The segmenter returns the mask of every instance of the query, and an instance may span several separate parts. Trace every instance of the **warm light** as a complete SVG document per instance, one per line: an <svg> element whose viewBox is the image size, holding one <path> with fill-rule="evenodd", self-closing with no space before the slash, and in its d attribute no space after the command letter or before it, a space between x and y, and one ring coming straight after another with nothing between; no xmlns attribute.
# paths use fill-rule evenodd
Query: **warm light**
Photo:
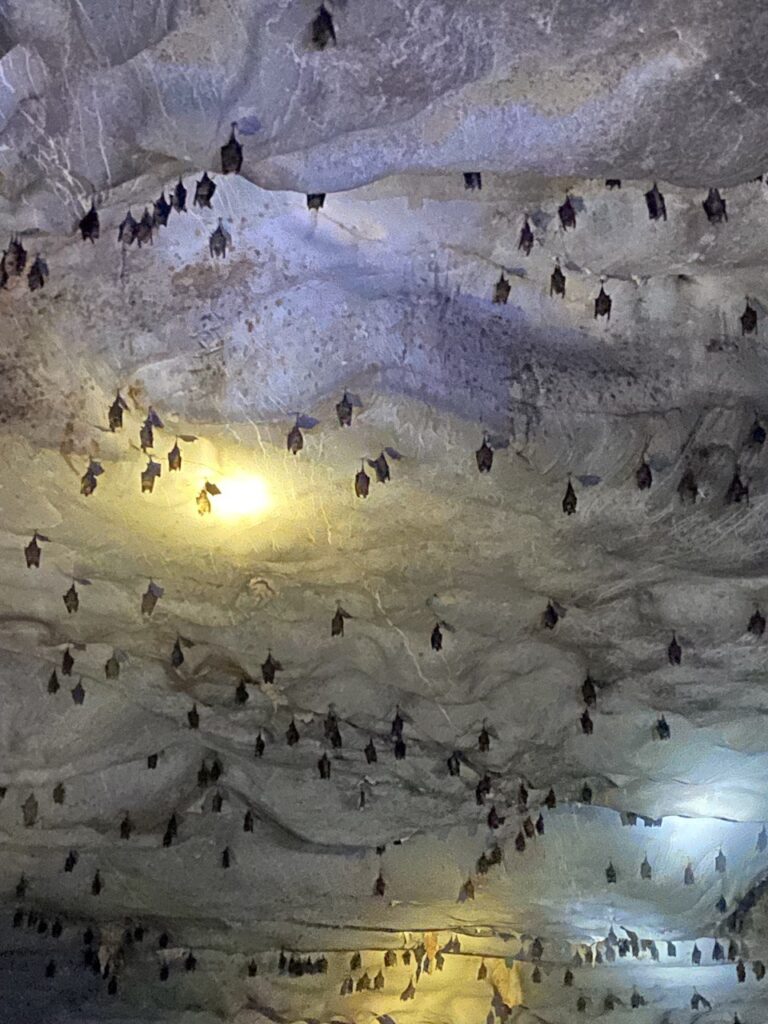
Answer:
<svg viewBox="0 0 768 1024"><path fill-rule="evenodd" d="M265 481L257 475L243 474L223 478L212 475L209 479L215 482L222 493L211 497L212 519L237 519L257 515L267 509L271 503Z"/></svg>

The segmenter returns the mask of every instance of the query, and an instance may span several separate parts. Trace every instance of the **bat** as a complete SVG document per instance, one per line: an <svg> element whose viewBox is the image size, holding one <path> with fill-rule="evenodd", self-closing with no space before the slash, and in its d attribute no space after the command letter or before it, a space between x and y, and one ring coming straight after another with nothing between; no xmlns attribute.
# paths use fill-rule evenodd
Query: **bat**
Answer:
<svg viewBox="0 0 768 1024"><path fill-rule="evenodd" d="M558 214L563 231L576 228L576 212L571 200L570 195L566 195L565 201L558 208Z"/></svg>
<svg viewBox="0 0 768 1024"><path fill-rule="evenodd" d="M149 417L144 422L140 430L140 442L141 450L146 453L146 449L154 447L153 423Z"/></svg>
<svg viewBox="0 0 768 1024"><path fill-rule="evenodd" d="M197 961L192 952L190 951L184 962L185 970L187 972L194 972L196 969Z"/></svg>
<svg viewBox="0 0 768 1024"><path fill-rule="evenodd" d="M156 769L158 761L158 753L153 753L147 757L147 767L150 771Z"/></svg>
<svg viewBox="0 0 768 1024"><path fill-rule="evenodd" d="M401 735L396 740L394 746L394 755L396 760L403 760L406 756L406 744Z"/></svg>
<svg viewBox="0 0 768 1024"><path fill-rule="evenodd" d="M182 454L177 440L172 448L168 453L168 461L169 471L180 471L182 466Z"/></svg>
<svg viewBox="0 0 768 1024"><path fill-rule="evenodd" d="M481 753L487 753L490 748L490 735L484 725L478 737L478 748Z"/></svg>
<svg viewBox="0 0 768 1024"><path fill-rule="evenodd" d="M24 550L26 565L27 568L39 568L42 550L38 542L49 542L49 538L35 531L31 540Z"/></svg>
<svg viewBox="0 0 768 1024"><path fill-rule="evenodd" d="M178 212L186 212L186 203L187 191L183 184L182 178L180 177L171 195L171 206Z"/></svg>
<svg viewBox="0 0 768 1024"><path fill-rule="evenodd" d="M366 758L366 763L371 764L377 762L377 752L374 744L372 738L369 738L368 744L366 746L364 751Z"/></svg>
<svg viewBox="0 0 768 1024"><path fill-rule="evenodd" d="M332 619L331 628L331 635L332 637L344 635L344 620L352 617L350 613L349 613L339 605Z"/></svg>
<svg viewBox="0 0 768 1024"><path fill-rule="evenodd" d="M286 741L288 746L296 745L299 741L300 737L294 719L292 719L286 732Z"/></svg>
<svg viewBox="0 0 768 1024"><path fill-rule="evenodd" d="M698 489L695 477L691 468L687 468L684 473L678 485L677 490L681 503L687 503L695 504L698 494Z"/></svg>
<svg viewBox="0 0 768 1024"><path fill-rule="evenodd" d="M254 756L257 758L262 758L266 745L261 732L260 731L255 741Z"/></svg>
<svg viewBox="0 0 768 1024"><path fill-rule="evenodd" d="M577 508L577 497L569 478L562 502L563 513L570 516L575 513Z"/></svg>
<svg viewBox="0 0 768 1024"><path fill-rule="evenodd" d="M550 279L550 297L557 295L564 299L566 292L566 279L561 269L559 260L556 260L554 269Z"/></svg>
<svg viewBox="0 0 768 1024"><path fill-rule="evenodd" d="M717 873L724 874L726 870L727 863L725 855L723 853L722 849L720 849L715 859L715 870Z"/></svg>
<svg viewBox="0 0 768 1024"><path fill-rule="evenodd" d="M762 446L766 439L766 431L756 415L756 417L751 429L748 443L753 446Z"/></svg>
<svg viewBox="0 0 768 1024"><path fill-rule="evenodd" d="M511 287L502 270L499 278L494 287L493 298L492 300L494 304L506 304L511 290Z"/></svg>
<svg viewBox="0 0 768 1024"><path fill-rule="evenodd" d="M119 678L120 670L120 664L114 652L106 662L104 667L106 679L111 680Z"/></svg>
<svg viewBox="0 0 768 1024"><path fill-rule="evenodd" d="M91 240L92 244L99 238L100 232L100 227L98 214L95 207L95 202L93 199L89 210L82 218L79 222L79 229L83 240Z"/></svg>
<svg viewBox="0 0 768 1024"><path fill-rule="evenodd" d="M128 406L118 390L116 397L108 411L108 423L110 432L114 432L118 429L122 428L123 424L123 413L128 410Z"/></svg>
<svg viewBox="0 0 768 1024"><path fill-rule="evenodd" d="M522 251L525 256L529 256L532 250L534 243L534 236L527 217L526 217L519 236L517 250Z"/></svg>
<svg viewBox="0 0 768 1024"><path fill-rule="evenodd" d="M30 268L27 279L28 283L28 287L31 292L35 291L44 287L49 274L49 270L48 265L44 258L38 253Z"/></svg>
<svg viewBox="0 0 768 1024"><path fill-rule="evenodd" d="M308 193L306 196L306 204L308 210L315 211L322 209L326 198L326 193Z"/></svg>
<svg viewBox="0 0 768 1024"><path fill-rule="evenodd" d="M665 200L663 195L658 188L655 181L652 189L645 193L645 200L650 220L656 220L660 219L667 220L667 214Z"/></svg>
<svg viewBox="0 0 768 1024"><path fill-rule="evenodd" d="M723 220L728 221L726 206L726 202L721 196L717 188L710 188L706 199L701 203L709 222L713 224L720 224Z"/></svg>
<svg viewBox="0 0 768 1024"><path fill-rule="evenodd" d="M673 632L672 638L667 648L668 660L670 665L681 665L682 650L681 647L676 638L676 634Z"/></svg>
<svg viewBox="0 0 768 1024"><path fill-rule="evenodd" d="M141 472L141 489L142 493L152 493L154 486L155 480L160 477L162 468L160 463L154 461L150 455L146 468Z"/></svg>
<svg viewBox="0 0 768 1024"><path fill-rule="evenodd" d="M126 814L120 824L120 836L122 840L129 840L134 827L128 814Z"/></svg>
<svg viewBox="0 0 768 1024"><path fill-rule="evenodd" d="M323 779L329 779L331 774L331 763L326 753L323 753L322 757L319 759L317 764L320 778Z"/></svg>
<svg viewBox="0 0 768 1024"><path fill-rule="evenodd" d="M596 706L596 699L597 693L596 688L592 679L588 674L582 685L581 691L584 701L587 706Z"/></svg>
<svg viewBox="0 0 768 1024"><path fill-rule="evenodd" d="M138 224L136 231L136 238L139 249L145 242L153 243L154 217L145 206L142 217Z"/></svg>
<svg viewBox="0 0 768 1024"><path fill-rule="evenodd" d="M550 788L544 801L544 805L549 809L553 809L557 806L557 801L555 792L553 788Z"/></svg>
<svg viewBox="0 0 768 1024"><path fill-rule="evenodd" d="M336 34L333 19L330 13L323 3L321 4L311 25L311 38L314 48L320 50L324 49L331 40L336 46Z"/></svg>
<svg viewBox="0 0 768 1024"><path fill-rule="evenodd" d="M235 690L235 700L238 705L244 705L249 699L249 695L245 679L241 678Z"/></svg>
<svg viewBox="0 0 768 1024"><path fill-rule="evenodd" d="M744 500L749 503L749 487L742 482L739 473L739 467L736 466L733 477L726 492L725 499L726 504L740 503Z"/></svg>
<svg viewBox="0 0 768 1024"><path fill-rule="evenodd" d="M365 460L362 460L361 469L356 473L354 484L355 495L359 498L367 498L369 493L370 479L364 468Z"/></svg>
<svg viewBox="0 0 768 1024"><path fill-rule="evenodd" d="M692 864L689 861L684 871L684 885L689 886L695 884L695 880L693 868Z"/></svg>
<svg viewBox="0 0 768 1024"><path fill-rule="evenodd" d="M615 884L617 879L617 873L611 861L605 870L606 880L608 884Z"/></svg>
<svg viewBox="0 0 768 1024"><path fill-rule="evenodd" d="M464 172L463 177L465 190L481 190L482 186L481 172Z"/></svg>
<svg viewBox="0 0 768 1024"><path fill-rule="evenodd" d="M252 833L254 830L254 821L253 816L250 810L247 810L244 816L243 823L243 831L245 832Z"/></svg>
<svg viewBox="0 0 768 1024"><path fill-rule="evenodd" d="M211 502L205 487L196 495L196 504L199 516L203 516L211 513Z"/></svg>
<svg viewBox="0 0 768 1024"><path fill-rule="evenodd" d="M223 220L219 217L218 225L209 238L209 249L211 257L216 258L225 258L228 244L231 240L230 237L223 227Z"/></svg>
<svg viewBox="0 0 768 1024"><path fill-rule="evenodd" d="M142 596L141 605L141 614L148 616L152 614L159 598L164 595L164 589L150 579L147 589Z"/></svg>
<svg viewBox="0 0 768 1024"><path fill-rule="evenodd" d="M32 827L36 823L38 812L38 803L33 794L30 794L22 806L23 819L25 827Z"/></svg>
<svg viewBox="0 0 768 1024"><path fill-rule="evenodd" d="M457 752L455 750L447 760L447 764L450 776L460 776L460 760Z"/></svg>
<svg viewBox="0 0 768 1024"><path fill-rule="evenodd" d="M589 785L586 782L583 786L581 793L581 801L585 804L591 804L592 802L593 792Z"/></svg>
<svg viewBox="0 0 768 1024"><path fill-rule="evenodd" d="M603 285L601 284L600 290L594 302L594 319L601 317L606 317L610 322L611 316L612 299L605 291Z"/></svg>
<svg viewBox="0 0 768 1024"><path fill-rule="evenodd" d="M745 309L740 318L742 336L756 332L757 328L757 312L750 304L749 300L747 297Z"/></svg>
<svg viewBox="0 0 768 1024"><path fill-rule="evenodd" d="M766 624L766 619L762 614L757 607L748 621L747 631L753 635L758 637L764 635Z"/></svg>
<svg viewBox="0 0 768 1024"><path fill-rule="evenodd" d="M295 455L303 448L304 444L303 436L298 424L298 416L297 421L288 433L287 438L287 450L291 452L291 454Z"/></svg>
<svg viewBox="0 0 768 1024"><path fill-rule="evenodd" d="M554 629L558 622L560 617L557 609L553 603L549 601L542 615L542 622L544 627L550 629Z"/></svg>
<svg viewBox="0 0 768 1024"><path fill-rule="evenodd" d="M130 209L129 209L124 219L120 224L118 228L118 243L129 246L133 243L137 236L138 228L138 224L132 216Z"/></svg>
<svg viewBox="0 0 768 1024"><path fill-rule="evenodd" d="M216 183L204 172L202 178L196 182L196 186L193 205L202 208L212 208L211 201L216 190Z"/></svg>
<svg viewBox="0 0 768 1024"><path fill-rule="evenodd" d="M47 686L47 692L52 695L56 694L60 688L58 677L55 669L53 669L49 678Z"/></svg>
<svg viewBox="0 0 768 1024"><path fill-rule="evenodd" d="M82 684L82 680L79 680L76 686L71 690L71 694L73 701L76 705L81 705L84 703L85 695L85 690Z"/></svg>
<svg viewBox="0 0 768 1024"><path fill-rule="evenodd" d="M167 201L163 190L158 198L153 205L153 223L156 228L167 226L168 220L173 206Z"/></svg>
<svg viewBox="0 0 768 1024"><path fill-rule="evenodd" d="M236 137L235 130L237 126L237 122L233 121L231 124L231 131L229 139L220 149L221 165L222 173L225 175L229 173L239 174L240 172L243 160L243 153L242 146Z"/></svg>
<svg viewBox="0 0 768 1024"><path fill-rule="evenodd" d="M636 484L639 490L644 490L648 489L652 486L653 478L651 468L647 461L643 458L635 473Z"/></svg>
<svg viewBox="0 0 768 1024"><path fill-rule="evenodd" d="M273 657L271 650L269 650L265 662L261 664L262 677L265 684L270 685L274 683L276 672L284 670L282 664Z"/></svg>
<svg viewBox="0 0 768 1024"><path fill-rule="evenodd" d="M77 612L79 607L79 595L74 582L73 582L63 596L63 600L65 604L68 614L72 614Z"/></svg>
<svg viewBox="0 0 768 1024"><path fill-rule="evenodd" d="M340 427L350 427L352 422L353 406L345 390L341 399L335 407Z"/></svg>
<svg viewBox="0 0 768 1024"><path fill-rule="evenodd" d="M192 730L197 730L199 726L199 720L200 722L199 714L197 710L196 703L194 703L192 708L187 713L188 726Z"/></svg>
<svg viewBox="0 0 768 1024"><path fill-rule="evenodd" d="M437 652L442 649L443 635L438 622L434 627L431 634L430 641L432 649Z"/></svg>
<svg viewBox="0 0 768 1024"><path fill-rule="evenodd" d="M68 646L63 653L62 660L62 674L66 676L71 676L72 669L74 665L74 659L71 654Z"/></svg>
<svg viewBox="0 0 768 1024"><path fill-rule="evenodd" d="M386 483L390 478L390 472L388 463L384 451L375 460L367 459L368 465L375 470L377 481L381 483Z"/></svg>
<svg viewBox="0 0 768 1024"><path fill-rule="evenodd" d="M96 489L98 476L102 475L104 471L100 463L91 459L87 468L81 479L80 493L86 497L91 495Z"/></svg>

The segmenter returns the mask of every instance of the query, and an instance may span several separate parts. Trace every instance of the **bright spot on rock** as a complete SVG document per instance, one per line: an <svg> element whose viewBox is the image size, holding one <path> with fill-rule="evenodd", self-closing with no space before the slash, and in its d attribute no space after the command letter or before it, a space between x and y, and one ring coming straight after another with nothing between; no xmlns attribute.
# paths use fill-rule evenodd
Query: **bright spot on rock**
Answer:
<svg viewBox="0 0 768 1024"><path fill-rule="evenodd" d="M210 478L220 489L222 493L211 498L213 518L230 520L256 516L266 511L272 504L266 482L260 475L243 473L238 475L217 479L213 474Z"/></svg>

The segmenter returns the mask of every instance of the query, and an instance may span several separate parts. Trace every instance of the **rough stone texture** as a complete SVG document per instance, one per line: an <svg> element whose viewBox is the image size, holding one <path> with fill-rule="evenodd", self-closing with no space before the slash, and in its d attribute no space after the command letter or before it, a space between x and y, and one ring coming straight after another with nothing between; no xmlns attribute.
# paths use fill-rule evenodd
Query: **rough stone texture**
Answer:
<svg viewBox="0 0 768 1024"><path fill-rule="evenodd" d="M308 49L312 5L38 3L6 3L0 22L0 219L52 272L42 292L13 277L0 295L0 415L6 471L0 494L0 754L0 1021L207 1021L444 1020L493 1024L507 1002L518 1024L572 1021L579 993L590 996L585 1019L603 1015L606 992L620 997L617 1018L687 1023L693 985L713 1003L712 1022L760 1021L763 988L750 964L768 957L762 887L768 856L756 843L768 810L763 643L745 633L756 603L767 607L764 451L745 444L768 383L763 345L766 208L763 162L762 12L753 4L508 4L334 5L339 47ZM397 960L381 993L338 994L356 949L372 979L387 948L412 948L431 930L462 947L419 978L413 1002L399 999L417 966ZM117 224L172 186L182 170L190 206L140 250L117 244ZM207 478L231 488L255 473L268 488L269 506L251 515L198 517L194 498ZM163 472L152 495L140 494L139 427L151 403L166 423L156 434L157 459L184 433L182 473ZM231 119L245 124L243 176L216 178L213 210L192 210L194 183L203 167L215 172ZM656 942L660 951L576 969L573 989L561 983L576 951L607 954L609 929ZM404 455L363 503L351 491L360 461L391 445ZM517 852L519 782L526 780L534 820L551 785L559 806L543 810L545 833ZM280 948L329 956L329 974L293 979L275 971ZM316 775L328 705L336 707L343 739L327 782ZM82 932L90 924L120 988L81 970ZM62 939L10 927L18 906L64 922ZM588 671L600 684L593 736L581 734L581 684ZM734 963L712 963L714 935L727 947L734 924L748 982L737 984ZM710 184L722 185L730 221L710 226L700 205ZM297 411L320 420L294 459L284 439ZM95 192L102 236L92 247L72 231ZM363 399L350 431L338 428L333 407L345 387ZM642 194L657 177L666 196L668 222L649 222ZM686 465L695 467L703 500L682 508L675 490ZM748 506L723 503L736 463L753 488ZM473 453L487 429L497 446L492 474L478 477ZM118 386L130 404L121 433L108 433L105 414ZM211 259L207 241L220 216L233 241L225 261ZM25 569L23 549L35 529L47 535L40 571ZM77 664L54 697L45 687L68 644ZM405 718L406 760L394 760L389 726L398 704ZM219 755L225 770L218 786L196 787L199 762ZM105 465L95 495L77 493L89 456ZM273 688L257 682L268 648L286 666ZM601 275L614 302L610 323L592 319ZM141 596L151 577L165 589L153 616L141 616ZM633 475L645 451L655 473L651 492L637 492ZM578 227L564 234L556 214L570 186ZM739 335L745 294L759 313L758 336ZM565 301L547 294L555 257L568 276ZM560 504L569 473L580 497L576 516L564 518ZM70 617L61 599L74 577L90 579ZM475 862L498 840L504 863L478 876ZM337 600L353 615L342 639L329 636ZM473 789L486 769L495 781L485 808L477 806ZM195 641L178 670L168 660L178 634ZM516 248L525 214L536 234L530 258ZM681 667L668 666L665 650L674 629L684 649ZM502 268L512 287L506 306L489 301ZM567 611L552 632L540 620L549 599ZM543 940L542 984L533 983L530 945ZM323 211L308 213L302 191L329 191ZM464 753L461 778L450 778L444 762L454 748ZM22 806L32 792L40 807L36 824L25 828ZM461 171L482 170L482 192L464 191ZM435 620L449 623L440 654L428 644ZM175 810L179 840L163 849L162 832ZM491 804L508 820L492 835L485 822ZM668 744L653 738L660 712L673 729ZM143 922L145 942L125 944L124 929ZM118 650L120 679L105 680L104 664ZM476 750L484 719L493 732L488 754ZM245 675L251 699L238 707L234 688ZM77 707L68 692L82 676L87 698ZM295 748L284 743L291 716L302 734ZM362 757L370 735L380 751L375 766ZM380 868L388 886L383 900L371 895ZM71 848L81 855L71 875L62 869ZM268 745L260 761L252 753L260 729ZM650 1005L630 1011L633 985ZM199 969L186 974L182 961L193 948ZM13 894L22 871L30 884L22 900ZM457 898L472 874L476 900ZM253 835L241 831L246 808L255 816ZM201 729L186 727L195 700ZM136 831L119 839L126 811ZM89 894L98 867L105 889ZM714 871L721 845L728 870ZM639 878L647 855L654 879Z"/></svg>

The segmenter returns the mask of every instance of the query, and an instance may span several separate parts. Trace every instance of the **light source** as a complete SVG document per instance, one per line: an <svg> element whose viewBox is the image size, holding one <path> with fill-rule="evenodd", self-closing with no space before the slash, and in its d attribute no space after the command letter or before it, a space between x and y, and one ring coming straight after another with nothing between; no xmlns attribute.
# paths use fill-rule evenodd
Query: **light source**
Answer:
<svg viewBox="0 0 768 1024"><path fill-rule="evenodd" d="M266 482L259 475L243 472L229 476L211 475L221 492L211 502L213 519L225 519L232 520L257 515L269 508L271 502Z"/></svg>

